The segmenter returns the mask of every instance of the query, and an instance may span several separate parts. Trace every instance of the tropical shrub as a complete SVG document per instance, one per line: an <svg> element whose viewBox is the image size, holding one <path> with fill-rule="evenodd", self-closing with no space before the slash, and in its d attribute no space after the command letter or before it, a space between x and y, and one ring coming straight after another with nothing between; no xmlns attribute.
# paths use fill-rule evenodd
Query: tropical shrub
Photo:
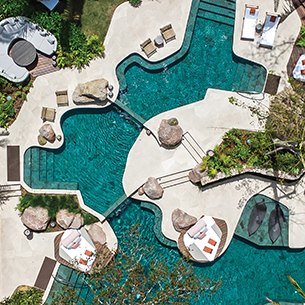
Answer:
<svg viewBox="0 0 305 305"><path fill-rule="evenodd" d="M277 153L265 155L275 149L275 146L272 135L268 132L249 132L236 129L231 129L230 131L226 132L220 145L216 145L214 149L214 157L207 156L202 159L202 170L207 169L208 176L212 178L215 177L218 172L224 172L227 176L231 175L231 171L234 169L240 172L244 166L248 167L271 168L275 170L280 170L292 174L299 174L301 169L303 169L302 163L297 155L289 151L285 150L275 152Z"/></svg>
<svg viewBox="0 0 305 305"><path fill-rule="evenodd" d="M305 26L301 26L300 36L299 40L298 40L296 45L303 48L305 47Z"/></svg>
<svg viewBox="0 0 305 305"><path fill-rule="evenodd" d="M91 224L95 222L100 221L96 217L85 211L80 208L78 203L72 195L48 196L50 195L34 195L30 193L27 193L19 199L19 203L16 208L18 210L23 214L24 210L30 206L34 207L42 207L48 210L48 214L51 219L56 219L56 215L60 209L65 209L72 213L76 214L80 213L84 219L84 224Z"/></svg>
<svg viewBox="0 0 305 305"><path fill-rule="evenodd" d="M5 128L7 128L9 119L14 116L15 112L13 101L13 99L12 99L8 101L6 99L6 95L2 93L0 93L0 127Z"/></svg>
<svg viewBox="0 0 305 305"><path fill-rule="evenodd" d="M21 286L21 287L16 290L10 298L5 298L2 302L1 300L0 304L7 305L37 305L42 304L42 300L43 292L40 290L34 287Z"/></svg>

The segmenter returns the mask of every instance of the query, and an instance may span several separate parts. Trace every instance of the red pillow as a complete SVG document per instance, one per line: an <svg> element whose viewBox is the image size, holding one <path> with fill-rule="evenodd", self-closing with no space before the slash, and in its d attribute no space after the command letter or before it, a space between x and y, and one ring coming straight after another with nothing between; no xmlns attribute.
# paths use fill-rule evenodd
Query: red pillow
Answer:
<svg viewBox="0 0 305 305"><path fill-rule="evenodd" d="M85 251L85 255L90 256L93 254L91 251L87 250Z"/></svg>
<svg viewBox="0 0 305 305"><path fill-rule="evenodd" d="M301 70L301 75L305 75L305 70L303 70L305 69Z"/></svg>
<svg viewBox="0 0 305 305"><path fill-rule="evenodd" d="M302 60L302 65L305 65L305 60Z"/></svg>
<svg viewBox="0 0 305 305"><path fill-rule="evenodd" d="M208 247L204 247L203 251L204 250L206 252L211 254L213 250L212 249Z"/></svg>
<svg viewBox="0 0 305 305"><path fill-rule="evenodd" d="M254 15L256 11L256 9L255 8L251 8L250 10L250 14Z"/></svg>
<svg viewBox="0 0 305 305"><path fill-rule="evenodd" d="M217 245L216 244L216 240L215 242L214 240L210 238L208 241L208 243L212 245L213 246Z"/></svg>
<svg viewBox="0 0 305 305"><path fill-rule="evenodd" d="M85 265L87 265L88 261L86 260L80 259L79 263Z"/></svg>
<svg viewBox="0 0 305 305"><path fill-rule="evenodd" d="M276 16L271 16L270 21L271 22L273 22L273 24L276 20Z"/></svg>

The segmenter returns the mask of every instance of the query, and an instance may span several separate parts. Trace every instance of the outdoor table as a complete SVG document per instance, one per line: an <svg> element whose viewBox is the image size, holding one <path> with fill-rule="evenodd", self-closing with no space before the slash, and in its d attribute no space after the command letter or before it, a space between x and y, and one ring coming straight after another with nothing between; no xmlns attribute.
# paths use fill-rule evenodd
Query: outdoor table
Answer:
<svg viewBox="0 0 305 305"><path fill-rule="evenodd" d="M260 23L259 22L256 26L256 32L259 33L262 31L263 27L264 26Z"/></svg>
<svg viewBox="0 0 305 305"><path fill-rule="evenodd" d="M162 46L163 44L163 39L161 35L158 35L154 40L155 45L158 47Z"/></svg>
<svg viewBox="0 0 305 305"><path fill-rule="evenodd" d="M24 67L28 66L33 63L37 56L35 47L29 42L25 40L18 40L13 46L11 50L11 55L15 63L20 66Z"/></svg>

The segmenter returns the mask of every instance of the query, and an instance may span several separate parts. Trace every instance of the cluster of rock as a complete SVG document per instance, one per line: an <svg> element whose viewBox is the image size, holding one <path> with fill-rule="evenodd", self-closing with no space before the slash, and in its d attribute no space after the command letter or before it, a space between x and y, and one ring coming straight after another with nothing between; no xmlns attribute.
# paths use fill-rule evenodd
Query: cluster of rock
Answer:
<svg viewBox="0 0 305 305"><path fill-rule="evenodd" d="M88 81L90 82L82 83L78 84L76 88L73 93L72 98L75 104L97 104L104 103L107 98L108 88L108 81L104 79L97 79L99 80Z"/></svg>
<svg viewBox="0 0 305 305"><path fill-rule="evenodd" d="M174 229L178 232L183 233L185 232L197 222L197 218L188 214L180 209L178 208L173 211L171 216Z"/></svg>
<svg viewBox="0 0 305 305"><path fill-rule="evenodd" d="M24 211L21 217L21 220L25 226L34 231L45 231L50 221L48 214L48 210L44 208L40 207L27 207ZM75 214L71 213L64 209L58 212L56 216L56 221L58 225L64 229L79 229L84 224L84 220L80 214Z"/></svg>
<svg viewBox="0 0 305 305"><path fill-rule="evenodd" d="M178 120L175 118L168 119L170 120L163 119L160 124L158 131L158 136L160 143L166 147L174 147L181 143L183 135L183 131L181 127L178 124Z"/></svg>
<svg viewBox="0 0 305 305"><path fill-rule="evenodd" d="M198 164L190 171L188 176L190 181L195 184L200 183L202 179L206 173L208 171L201 169L202 163Z"/></svg>
<svg viewBox="0 0 305 305"><path fill-rule="evenodd" d="M300 178L302 174L303 174L305 170L302 170L299 175L288 174L288 173L281 171L275 171L272 169L267 169L256 167L248 167L244 166L242 170L240 172L234 169L230 171L232 172L231 173L229 177L233 177L242 174L246 174L244 173L263 175L269 177L282 179L294 181ZM226 176L224 172L219 172L215 177L211 178L207 175L207 172L204 172L204 174L200 181L202 186L214 182L224 179L228 178L228 176Z"/></svg>
<svg viewBox="0 0 305 305"><path fill-rule="evenodd" d="M158 199L162 197L164 191L163 189L158 182L156 178L150 177L149 177L142 187L138 190L139 195L143 195L144 193L151 199Z"/></svg>
<svg viewBox="0 0 305 305"><path fill-rule="evenodd" d="M46 144L46 141L48 141L52 143L55 141L56 137L56 135L51 125L49 124L45 124L39 129L39 133L38 140L40 145L42 145Z"/></svg>
<svg viewBox="0 0 305 305"><path fill-rule="evenodd" d="M103 230L98 224L94 223L95 224L90 225L90 227L88 231L88 233L91 239L94 243L98 243L102 245L106 243L107 240L105 232Z"/></svg>

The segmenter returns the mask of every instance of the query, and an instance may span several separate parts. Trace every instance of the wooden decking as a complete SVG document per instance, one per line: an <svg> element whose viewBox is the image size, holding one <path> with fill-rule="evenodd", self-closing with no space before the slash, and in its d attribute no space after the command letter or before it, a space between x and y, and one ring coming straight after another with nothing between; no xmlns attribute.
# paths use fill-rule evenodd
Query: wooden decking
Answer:
<svg viewBox="0 0 305 305"><path fill-rule="evenodd" d="M100 268L104 267L109 264L109 263L114 255L105 244L101 245L100 243L94 243L94 245L96 249L97 256L90 271L87 273L91 274L95 268ZM73 269L78 270L75 266L71 264L67 261L60 257L59 252L59 247L61 238L64 233L61 233L56 236L54 240L54 245L55 257L57 261L61 264Z"/></svg>
<svg viewBox="0 0 305 305"><path fill-rule="evenodd" d="M305 54L305 48L297 47L296 44L295 44L293 49L289 60L287 66L287 72L288 76L292 76L292 72L299 58L302 54ZM305 25L305 0L293 0L293 3L300 18L303 26Z"/></svg>
<svg viewBox="0 0 305 305"><path fill-rule="evenodd" d="M33 64L28 67L28 69L31 75L36 78L36 77L50 73L60 70L60 69L58 66L54 67L52 63L52 56L47 56L37 52L37 57Z"/></svg>
<svg viewBox="0 0 305 305"><path fill-rule="evenodd" d="M227 237L227 225L225 221L217 218L213 218L220 229L222 233L222 234L219 247L215 257L215 259L220 255L224 247ZM183 237L186 232L186 231L182 233L181 233L178 239L178 248L183 255L185 257L190 260L201 263L207 263L210 261L206 260L202 260L200 261L196 260L192 257L184 244L183 239Z"/></svg>

